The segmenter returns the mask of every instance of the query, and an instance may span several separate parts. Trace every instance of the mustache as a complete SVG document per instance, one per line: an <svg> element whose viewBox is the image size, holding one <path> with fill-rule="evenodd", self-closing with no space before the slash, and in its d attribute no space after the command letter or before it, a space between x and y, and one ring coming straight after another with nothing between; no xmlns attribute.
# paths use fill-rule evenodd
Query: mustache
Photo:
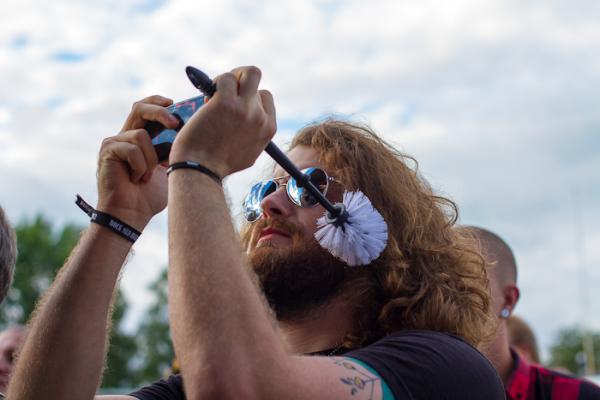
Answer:
<svg viewBox="0 0 600 400"><path fill-rule="evenodd" d="M302 235L302 229L297 225L276 217L260 218L254 225L253 229L254 233L260 232L267 228L271 228L283 232L287 234L291 237L297 237Z"/></svg>

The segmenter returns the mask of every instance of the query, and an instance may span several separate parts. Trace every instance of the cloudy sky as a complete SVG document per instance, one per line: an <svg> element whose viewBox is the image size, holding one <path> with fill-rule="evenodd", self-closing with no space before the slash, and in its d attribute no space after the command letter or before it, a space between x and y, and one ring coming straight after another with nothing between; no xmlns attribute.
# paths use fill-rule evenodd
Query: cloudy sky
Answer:
<svg viewBox="0 0 600 400"><path fill-rule="evenodd" d="M212 76L240 65L258 65L263 71L262 87L271 90L276 100L280 130L276 142L285 144L292 132L311 120L332 112L370 123L376 131L419 160L422 173L437 190L459 203L462 223L482 226L497 232L509 242L516 253L522 297L516 312L531 322L545 350L561 327L583 322L600 330L600 149L600 109L597 102L600 85L600 4L595 0L559 1L490 0L486 1L311 0L297 2L228 0L183 1L141 0L69 1L5 0L0 7L0 202L14 223L42 212L58 224L73 222L84 225L87 219L73 203L75 192L95 204L95 166L100 140L118 132L134 101L155 93L179 100L197 95L184 74L185 65L196 65ZM124 275L122 285L134 306L129 325L136 324L150 298L144 288L166 264L166 212L148 226ZM232 204L237 205L259 170L259 166L231 177L227 184Z"/></svg>

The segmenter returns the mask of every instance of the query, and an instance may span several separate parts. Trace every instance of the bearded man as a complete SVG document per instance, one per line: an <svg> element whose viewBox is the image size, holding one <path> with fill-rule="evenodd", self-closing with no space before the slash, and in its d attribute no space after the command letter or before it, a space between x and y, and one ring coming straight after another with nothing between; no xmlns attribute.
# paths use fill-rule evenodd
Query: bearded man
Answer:
<svg viewBox="0 0 600 400"><path fill-rule="evenodd" d="M390 236L383 254L367 266L350 267L319 247L314 236L323 209L277 166L271 179L254 186L244 205L248 225L244 227L241 243L234 229L220 179L252 165L276 131L275 110L270 92L259 90L260 72L256 67L242 67L216 78L218 91L179 132L168 161L173 165L195 166L170 170L168 186L169 214L169 299L171 332L182 373L125 396L109 396L105 399L402 399L407 398L504 399L501 383L492 366L475 348L489 334L490 302L483 260L453 226L457 211L452 202L434 195L428 185L406 164L415 161L394 150L367 128L339 121L327 121L306 127L294 139L288 156L332 202L338 202L345 191L362 190L386 220ZM10 399L53 398L92 399L101 377L112 293L133 238L100 223L91 225L38 311L9 394ZM158 162L143 124L155 120L170 128L176 125L164 108L171 100L153 96L135 105L120 135L105 140L100 152L98 211L139 231L166 205L166 174Z"/></svg>

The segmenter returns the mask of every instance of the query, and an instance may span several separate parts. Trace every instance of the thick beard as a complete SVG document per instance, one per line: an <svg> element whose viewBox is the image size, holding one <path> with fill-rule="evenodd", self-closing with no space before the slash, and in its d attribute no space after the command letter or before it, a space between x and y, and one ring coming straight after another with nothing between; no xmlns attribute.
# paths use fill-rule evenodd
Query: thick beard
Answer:
<svg viewBox="0 0 600 400"><path fill-rule="evenodd" d="M299 321L308 317L313 312L326 305L338 295L346 279L346 264L336 259L319 245L315 239L309 240L298 240L291 248L278 248L270 246L266 243L262 246L253 250L249 256L250 263L260 282L264 294L278 321Z"/></svg>

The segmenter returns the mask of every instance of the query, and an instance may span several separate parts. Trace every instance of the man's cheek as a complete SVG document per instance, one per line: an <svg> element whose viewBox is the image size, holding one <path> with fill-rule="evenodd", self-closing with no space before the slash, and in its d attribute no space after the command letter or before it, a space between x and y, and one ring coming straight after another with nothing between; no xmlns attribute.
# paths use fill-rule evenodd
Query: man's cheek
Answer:
<svg viewBox="0 0 600 400"><path fill-rule="evenodd" d="M306 230L299 230L292 235L292 242L294 250L303 250L313 245L313 242L316 243L316 240L313 233L306 232Z"/></svg>
<svg viewBox="0 0 600 400"><path fill-rule="evenodd" d="M257 224L252 227L252 228L250 232L250 238L248 242L247 251L247 253L249 253L255 249L257 245L257 243L260 237L260 233L262 229L258 224Z"/></svg>
<svg viewBox="0 0 600 400"><path fill-rule="evenodd" d="M325 212L324 208L319 205L311 209L311 214L307 219L307 223L302 228L302 232L304 236L314 237L314 235L317 230L318 220L323 217Z"/></svg>

